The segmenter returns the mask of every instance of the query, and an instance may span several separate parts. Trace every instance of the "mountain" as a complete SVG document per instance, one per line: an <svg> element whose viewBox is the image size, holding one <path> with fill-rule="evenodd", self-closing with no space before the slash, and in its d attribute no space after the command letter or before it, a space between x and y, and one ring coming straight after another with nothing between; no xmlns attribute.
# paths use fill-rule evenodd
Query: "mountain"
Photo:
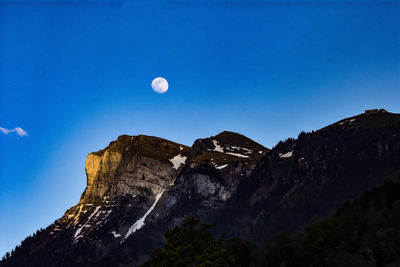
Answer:
<svg viewBox="0 0 400 267"><path fill-rule="evenodd" d="M137 136L129 136L125 135L120 137L103 150L88 154L86 162L87 186L78 204L65 212L64 216L45 229L35 234L33 238L29 238L22 242L21 247L16 249L16 254L29 255L29 257L20 259L11 265L30 266L53 266L58 264L62 266L87 265L87 261L95 260L97 251L86 259L85 255L75 258L63 257L80 250L97 250L101 254L106 253L112 246L117 246L137 230L143 227L147 212L151 210L158 197L167 189L176 177L178 169L186 159L189 152L189 147L160 138L141 135ZM53 256L48 257L49 253Z"/></svg>
<svg viewBox="0 0 400 267"><path fill-rule="evenodd" d="M373 112L367 112L358 116L346 119L317 131L309 133L300 133L297 139L289 139L283 142L279 142L262 160L249 178L241 184L236 195L214 221L221 225L229 225L234 235L262 244L270 241L279 231L300 229L305 226L315 217L325 217L334 212L346 200L352 199L368 189L381 184L386 180L390 180L400 172L400 115L386 112L379 111ZM351 120L351 127L343 127L342 122Z"/></svg>
<svg viewBox="0 0 400 267"><path fill-rule="evenodd" d="M124 240L136 229L129 227L136 219L150 209L155 201L170 185L176 177L178 168L183 164L189 152L189 147L160 138L145 136L129 136L125 135L119 137L115 142L111 142L107 148L88 155L85 168L87 176L87 186L78 204L67 211L63 217L55 223L52 235L57 235L57 232L67 230L74 233L73 243L77 243L79 239L88 235L107 221L113 221L113 216L109 214L118 212L119 218L123 220L118 223L118 228L111 232L115 237L124 234Z"/></svg>
<svg viewBox="0 0 400 267"><path fill-rule="evenodd" d="M354 129L362 127L363 128L368 128L370 129L383 127L397 124L399 119L398 114L390 113L384 109L372 109L370 110L366 110L365 113L355 116L341 120L325 128L339 127L343 129Z"/></svg>
<svg viewBox="0 0 400 267"><path fill-rule="evenodd" d="M103 150L88 155L86 162L87 186L78 204L67 211L62 218L26 239L6 258L1 262L0 266L135 266L148 258L149 250L160 247L164 240L163 234L165 230L183 222L186 216L191 215L214 225L214 234L226 232L231 237L240 237L259 244L268 243L279 231L303 229L313 218L328 216L341 206L344 201L353 199L365 191L395 177L400 171L400 115L381 110L370 110L363 114L343 120L311 133L301 133L296 140L292 138L280 142L270 150L242 135L231 132L224 132L212 137L196 140L191 148L161 138L146 136L121 136Z"/></svg>

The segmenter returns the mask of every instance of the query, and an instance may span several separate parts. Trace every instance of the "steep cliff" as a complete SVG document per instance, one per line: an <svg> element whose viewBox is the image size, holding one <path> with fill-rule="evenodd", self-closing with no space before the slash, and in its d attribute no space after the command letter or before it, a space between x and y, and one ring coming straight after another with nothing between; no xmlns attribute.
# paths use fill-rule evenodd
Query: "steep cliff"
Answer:
<svg viewBox="0 0 400 267"><path fill-rule="evenodd" d="M163 193L176 177L178 168L183 164L189 152L189 147L160 138L141 135L137 136L129 136L125 135L119 137L115 142L111 142L109 146L103 150L88 154L85 167L87 178L87 186L78 204L67 211L63 217L55 223L52 234L56 235L58 231L65 229L74 232L74 242L86 236L95 229L101 226L114 210L119 208L122 200L128 200L129 204L126 208L126 213L137 215L129 217L137 217L143 215L153 204L159 195ZM129 235L129 220L125 223L121 223L118 228L113 230L113 235L121 238Z"/></svg>

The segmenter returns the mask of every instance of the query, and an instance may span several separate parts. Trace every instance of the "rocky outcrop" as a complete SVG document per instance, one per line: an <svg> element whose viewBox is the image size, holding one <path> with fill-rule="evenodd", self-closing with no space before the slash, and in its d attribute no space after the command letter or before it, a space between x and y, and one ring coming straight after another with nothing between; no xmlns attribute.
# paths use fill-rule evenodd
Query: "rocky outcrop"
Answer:
<svg viewBox="0 0 400 267"><path fill-rule="evenodd" d="M181 170L173 186L164 197L157 208L158 214L163 214L174 217L170 224L172 225L184 219L182 218L190 214L202 219L218 211L236 192L237 188L241 181L250 175L258 163L269 150L261 145L242 135L231 132L223 132L215 136L208 138L196 140L191 149L186 163ZM164 219L164 216L158 216L155 221Z"/></svg>
<svg viewBox="0 0 400 267"><path fill-rule="evenodd" d="M73 232L73 242L77 242L105 223L120 205L122 200L129 202L127 211L137 214L125 223L120 224L114 232L118 239L123 239L127 234L134 219L139 220L156 200L157 195L165 191L171 182L175 180L178 169L185 161L176 162L176 158L185 160L189 152L189 147L160 138L141 135L137 136L129 136L125 135L119 137L115 142L111 142L109 146L103 150L88 154L85 167L87 178L87 186L78 204L66 212L64 216L56 222L52 234L56 235L60 230L67 229Z"/></svg>
<svg viewBox="0 0 400 267"><path fill-rule="evenodd" d="M82 196L81 202L92 202L103 198L106 196L114 198L130 195L138 195L145 192L151 195L156 195L176 178L177 170L171 161L175 156L180 155L184 157L188 154L189 148L183 145L178 144L160 138L144 136L121 136L106 149L93 153L89 154L86 161L87 188Z"/></svg>

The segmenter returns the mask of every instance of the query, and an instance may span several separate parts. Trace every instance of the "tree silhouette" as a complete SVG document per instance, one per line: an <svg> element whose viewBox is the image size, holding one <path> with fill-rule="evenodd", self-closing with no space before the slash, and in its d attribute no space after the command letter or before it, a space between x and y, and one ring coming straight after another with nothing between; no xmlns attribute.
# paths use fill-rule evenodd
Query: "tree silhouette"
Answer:
<svg viewBox="0 0 400 267"><path fill-rule="evenodd" d="M207 231L210 227L210 225L204 224L199 224L199 220L193 217L187 217L182 225L183 226L177 226L164 232L167 240L163 247L155 250L151 252L151 258L142 265L145 266L233 266L234 262L233 258L224 247L225 243L223 235L216 239Z"/></svg>

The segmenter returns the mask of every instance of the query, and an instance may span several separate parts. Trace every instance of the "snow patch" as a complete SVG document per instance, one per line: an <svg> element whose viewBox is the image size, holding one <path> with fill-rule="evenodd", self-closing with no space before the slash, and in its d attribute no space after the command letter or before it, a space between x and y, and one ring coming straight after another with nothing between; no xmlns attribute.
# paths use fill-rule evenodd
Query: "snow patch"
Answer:
<svg viewBox="0 0 400 267"><path fill-rule="evenodd" d="M130 227L124 238L121 242L121 243L125 241L130 235L134 233L141 228L146 224L144 223L146 218L151 212L155 207L157 203L161 197L165 190L165 189L162 191L158 194L157 193L155 201L153 204L145 214Z"/></svg>
<svg viewBox="0 0 400 267"><path fill-rule="evenodd" d="M224 153L227 154L239 157L245 158L249 158L249 156L236 153L228 152Z"/></svg>
<svg viewBox="0 0 400 267"><path fill-rule="evenodd" d="M116 231L112 231L111 234L113 234L114 238L122 237L121 236L121 234L116 233Z"/></svg>
<svg viewBox="0 0 400 267"><path fill-rule="evenodd" d="M228 166L228 164L223 164L225 165L217 166L216 169L222 169Z"/></svg>
<svg viewBox="0 0 400 267"><path fill-rule="evenodd" d="M217 140L212 140L213 144L215 147L213 150L209 149L209 150L222 153L244 158L250 158L248 157L250 156L237 153L231 152L225 152L224 149L230 151L242 150L246 151L243 153L247 154L251 154L253 151L249 149L240 147L232 146L228 146L223 148L218 142Z"/></svg>
<svg viewBox="0 0 400 267"><path fill-rule="evenodd" d="M219 144L217 140L212 140L214 147L215 145L214 151L224 153L224 150L223 149Z"/></svg>
<svg viewBox="0 0 400 267"><path fill-rule="evenodd" d="M279 154L280 158L288 158L293 156L293 151L291 151L284 154L279 153L281 154Z"/></svg>
<svg viewBox="0 0 400 267"><path fill-rule="evenodd" d="M243 153L248 154L250 154L254 152L250 149L245 148L241 147L233 146L229 146L228 149L231 150L244 150L245 152Z"/></svg>
<svg viewBox="0 0 400 267"><path fill-rule="evenodd" d="M173 168L177 170L178 170L179 167L183 164L184 164L187 158L186 156L183 156L179 154L174 157L174 158L168 160L173 164Z"/></svg>

